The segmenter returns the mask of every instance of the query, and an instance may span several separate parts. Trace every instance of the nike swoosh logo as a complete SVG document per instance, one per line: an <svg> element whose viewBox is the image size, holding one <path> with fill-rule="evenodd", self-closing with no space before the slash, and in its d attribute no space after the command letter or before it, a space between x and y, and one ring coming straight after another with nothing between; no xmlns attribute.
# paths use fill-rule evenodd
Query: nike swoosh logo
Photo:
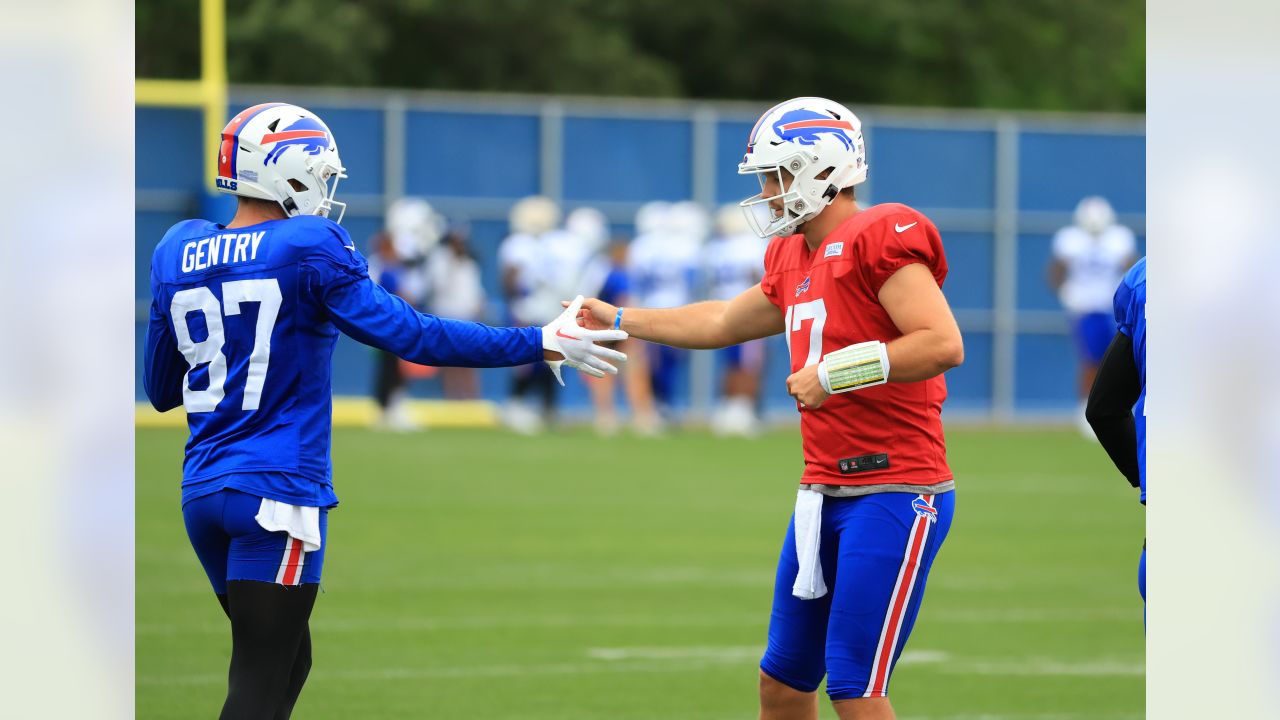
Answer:
<svg viewBox="0 0 1280 720"><path fill-rule="evenodd" d="M918 224L918 220L907 225L903 226L895 224L895 230L900 233Z"/></svg>
<svg viewBox="0 0 1280 720"><path fill-rule="evenodd" d="M350 245L344 245L343 247L353 252L355 252L356 248L355 248L354 244Z"/></svg>
<svg viewBox="0 0 1280 720"><path fill-rule="evenodd" d="M567 335L562 332L562 329L558 328L555 334L556 336L572 340L579 340L582 338Z"/></svg>

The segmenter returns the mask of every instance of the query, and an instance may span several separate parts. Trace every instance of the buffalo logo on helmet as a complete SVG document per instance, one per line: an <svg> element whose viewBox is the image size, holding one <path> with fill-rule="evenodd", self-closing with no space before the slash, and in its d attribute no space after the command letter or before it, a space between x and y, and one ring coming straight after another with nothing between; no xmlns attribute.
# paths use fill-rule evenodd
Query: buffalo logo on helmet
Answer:
<svg viewBox="0 0 1280 720"><path fill-rule="evenodd" d="M851 122L839 119L831 115L803 108L798 108L783 113L772 125L774 132L785 141L794 141L803 145L814 145L825 134L831 135L843 143L846 149L854 150L854 141L850 134L855 129Z"/></svg>
<svg viewBox="0 0 1280 720"><path fill-rule="evenodd" d="M296 145L309 155L316 155L329 148L332 143L323 125L316 118L302 117L284 129L264 135L260 145L276 144L264 158L264 165L270 162L277 162L282 153L290 147Z"/></svg>
<svg viewBox="0 0 1280 720"><path fill-rule="evenodd" d="M936 522L938 516L937 509L930 504L922 497L918 497L912 501L912 506L917 515L925 518L930 522Z"/></svg>

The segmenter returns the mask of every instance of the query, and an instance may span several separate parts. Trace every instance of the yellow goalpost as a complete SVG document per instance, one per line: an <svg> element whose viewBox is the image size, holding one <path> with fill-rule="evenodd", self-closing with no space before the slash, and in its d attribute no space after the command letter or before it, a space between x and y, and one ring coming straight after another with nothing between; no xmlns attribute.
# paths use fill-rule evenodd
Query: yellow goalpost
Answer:
<svg viewBox="0 0 1280 720"><path fill-rule="evenodd" d="M197 80L135 79L135 104L141 106L178 107L199 108L203 110L205 145L211 151L203 153L206 165L203 175L208 191L214 192L213 180L215 173L209 165L215 156L211 149L217 147L220 133L225 124L227 108L226 44L225 35L225 0L200 0L201 73Z"/></svg>

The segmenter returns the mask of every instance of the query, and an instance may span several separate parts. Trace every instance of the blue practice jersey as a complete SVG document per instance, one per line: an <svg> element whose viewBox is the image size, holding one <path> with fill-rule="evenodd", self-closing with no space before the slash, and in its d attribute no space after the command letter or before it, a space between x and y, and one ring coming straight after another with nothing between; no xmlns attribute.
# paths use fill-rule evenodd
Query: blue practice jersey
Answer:
<svg viewBox="0 0 1280 720"><path fill-rule="evenodd" d="M1146 455L1146 417L1145 410L1146 388L1145 348L1146 332L1146 257L1137 262L1125 275L1114 296L1114 312L1119 331L1130 338L1133 350L1135 365L1138 369L1142 389L1134 409L1141 493L1141 502L1146 503L1145 459Z"/></svg>
<svg viewBox="0 0 1280 720"><path fill-rule="evenodd" d="M342 227L319 216L301 216L232 229L204 220L188 220L171 227L153 253L151 275L152 304L145 353L144 386L153 406L162 411L185 405L190 433L183 468L183 503L226 487L291 504L327 507L336 504L331 475L331 358L339 332L417 363L441 366L496 367L541 361L543 351L540 328L496 328L417 313L408 303L372 282L366 262Z"/></svg>

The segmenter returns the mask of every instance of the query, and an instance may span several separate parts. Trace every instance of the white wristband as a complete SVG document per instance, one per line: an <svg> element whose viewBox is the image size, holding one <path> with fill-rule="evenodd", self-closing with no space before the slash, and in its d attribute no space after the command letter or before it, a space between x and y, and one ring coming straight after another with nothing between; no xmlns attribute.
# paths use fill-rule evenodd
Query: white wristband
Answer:
<svg viewBox="0 0 1280 720"><path fill-rule="evenodd" d="M818 365L818 376L823 389L829 394L836 394L887 383L890 367L886 344L879 341L869 341L852 345L828 353Z"/></svg>

